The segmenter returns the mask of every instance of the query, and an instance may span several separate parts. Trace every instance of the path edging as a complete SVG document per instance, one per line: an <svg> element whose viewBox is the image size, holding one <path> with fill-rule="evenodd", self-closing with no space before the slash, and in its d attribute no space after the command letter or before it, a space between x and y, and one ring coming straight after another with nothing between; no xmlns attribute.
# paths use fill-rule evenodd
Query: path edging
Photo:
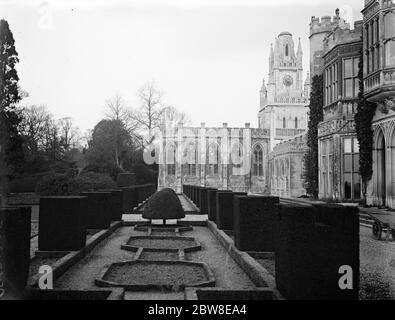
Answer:
<svg viewBox="0 0 395 320"><path fill-rule="evenodd" d="M211 221L208 221L208 226L211 232L212 232L229 254L257 287L267 287L273 290L280 298L281 296L276 288L276 284L275 279L269 272L247 253L241 251L236 248L232 239L223 231L217 228L216 224Z"/></svg>
<svg viewBox="0 0 395 320"><path fill-rule="evenodd" d="M90 252L103 240L113 233L117 229L122 226L122 221L116 221L111 224L110 228L100 231L88 239L85 246L81 250L77 251L73 251L67 254L63 257L56 261L52 267L53 281L57 279L62 275L70 268L74 265L84 257ZM42 275L38 274L34 276L33 275L30 287L34 288L38 287L38 283L41 276Z"/></svg>

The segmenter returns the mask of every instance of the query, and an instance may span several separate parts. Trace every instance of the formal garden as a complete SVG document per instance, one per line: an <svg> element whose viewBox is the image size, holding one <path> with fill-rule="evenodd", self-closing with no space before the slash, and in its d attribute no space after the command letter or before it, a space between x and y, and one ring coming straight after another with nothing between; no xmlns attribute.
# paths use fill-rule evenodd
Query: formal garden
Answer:
<svg viewBox="0 0 395 320"><path fill-rule="evenodd" d="M4 254L8 254L4 268L9 290L9 298L38 299L107 299L124 300L157 299L170 300L251 299L255 300L292 299L357 299L359 287L359 236L358 209L334 205L306 205L280 202L278 197L257 196L184 184L182 194L177 194L171 189L156 190L155 185L133 185L80 192L78 195L40 196L38 247L31 255L30 222L31 216L30 207L2 208L4 234L7 239ZM339 284L341 266L351 266L352 289L343 290ZM53 287L43 290L40 269L44 265L52 267ZM133 183L133 174L125 174L117 180L120 184Z"/></svg>

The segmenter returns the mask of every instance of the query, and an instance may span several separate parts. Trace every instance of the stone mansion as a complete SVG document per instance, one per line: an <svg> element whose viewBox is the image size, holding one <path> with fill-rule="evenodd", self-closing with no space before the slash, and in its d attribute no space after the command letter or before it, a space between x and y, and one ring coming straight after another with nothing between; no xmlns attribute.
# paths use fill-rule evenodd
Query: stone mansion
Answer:
<svg viewBox="0 0 395 320"><path fill-rule="evenodd" d="M297 197L305 194L303 175L303 157L307 150L306 137L311 79L316 75L323 75L323 121L318 125L319 198L338 201L360 201L363 196L359 167L359 145L356 134L354 118L357 110L359 87L358 71L361 54L363 61L364 98L374 103L375 113L372 122L372 130L374 134L372 149L373 165L373 174L367 186L366 200L368 204L387 207L395 209L395 5L393 0L364 0L363 19L352 25L340 17L340 12L338 8L334 16L312 17L310 23L310 74L303 80L303 54L299 38L296 49L292 33L281 32L270 49L268 81L263 80L260 92L260 105L258 115L259 128L251 128L248 123L242 128L229 128L225 122L220 128L207 128L203 122L200 127L183 127L181 123L176 129L162 131L158 185L159 188L170 187L181 193L182 184L188 184L287 197Z"/></svg>
<svg viewBox="0 0 395 320"><path fill-rule="evenodd" d="M170 187L181 193L182 184L189 184L254 193L269 194L275 194L283 196L299 196L304 194L301 165L305 148L303 141L303 136L307 128L307 110L310 87L309 76L304 82L302 61L303 55L300 38L296 47L291 32L282 32L275 40L274 48L270 48L269 65L269 78L266 85L264 79L260 91L260 106L258 114L259 128L251 128L248 122L241 128L231 128L225 123L220 127L209 128L203 122L200 127L185 127L181 124L174 128L162 131L158 188ZM299 136L300 143L294 143L293 153L279 151L284 148L280 142Z"/></svg>

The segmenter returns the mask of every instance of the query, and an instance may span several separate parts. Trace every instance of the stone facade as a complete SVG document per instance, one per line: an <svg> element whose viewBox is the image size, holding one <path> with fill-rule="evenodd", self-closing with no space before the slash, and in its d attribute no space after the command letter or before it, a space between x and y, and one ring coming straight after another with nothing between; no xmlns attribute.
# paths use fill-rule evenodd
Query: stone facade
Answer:
<svg viewBox="0 0 395 320"><path fill-rule="evenodd" d="M363 12L363 38L364 60L364 94L367 99L376 104L376 109L372 124L372 128L374 132L373 149L373 175L367 186L367 202L370 204L395 208L395 26L395 4L390 0L366 0Z"/></svg>
<svg viewBox="0 0 395 320"><path fill-rule="evenodd" d="M306 194L303 175L304 168L303 166L304 156L307 151L306 137L305 133L300 135L286 141L279 143L269 155L269 187L271 195L282 197L299 197Z"/></svg>
<svg viewBox="0 0 395 320"><path fill-rule="evenodd" d="M303 83L303 67L302 63L303 55L300 39L296 53L292 36L290 32L281 32L275 42L275 48L270 50L269 64L270 68L268 86L263 82L260 92L260 109L258 114L259 128L250 128L249 123L243 128L229 128L225 122L222 127L207 128L203 122L200 127L184 127L180 125L175 128L162 128L159 150L159 169L158 188L171 187L177 192L182 192L182 185L191 185L211 187L221 190L231 190L235 192L244 192L264 194L276 194L286 197L299 196L305 194L303 187L302 168L305 138L299 136L306 132L307 126L307 108L310 89L310 77ZM287 163L287 170L282 172L278 170L269 173L269 168L276 169L276 164ZM296 136L297 138L276 147L281 141L287 141ZM268 163L274 164L271 168Z"/></svg>
<svg viewBox="0 0 395 320"><path fill-rule="evenodd" d="M306 131L307 127L307 109L309 94L309 82L303 84L303 64L302 66L303 53L301 47L300 38L296 54L292 34L288 32L282 32L275 40L275 47L270 49L269 66L269 79L266 87L264 80L260 92L260 110L258 114L259 123L259 127L270 131L270 150L272 150L276 144Z"/></svg>
<svg viewBox="0 0 395 320"><path fill-rule="evenodd" d="M243 128L229 128L225 122L221 128L209 128L202 124L199 128L178 126L175 130L163 131L160 149L160 159L158 185L159 190L165 187L173 188L177 193L182 192L182 184L211 187L224 190L259 193L268 193L267 178L267 156L269 152L269 135L268 130L253 128L248 124Z"/></svg>
<svg viewBox="0 0 395 320"><path fill-rule="evenodd" d="M310 30L310 34L309 38L310 42L310 71L311 77L322 73L323 69L323 59L322 59L324 48L324 40L330 32L331 33L337 26L348 27L344 19L340 18L340 12L337 8L336 14L333 19L329 16L323 16L321 19L317 17L313 16L311 17Z"/></svg>
<svg viewBox="0 0 395 320"><path fill-rule="evenodd" d="M324 38L323 45L322 59L324 82L324 120L318 126L319 162L319 198L341 201L359 200L361 196L361 179L359 173L359 145L356 137L354 117L357 110L357 100L359 91L358 70L359 57L362 46L362 21L355 23L354 29L350 30L348 25L338 26Z"/></svg>

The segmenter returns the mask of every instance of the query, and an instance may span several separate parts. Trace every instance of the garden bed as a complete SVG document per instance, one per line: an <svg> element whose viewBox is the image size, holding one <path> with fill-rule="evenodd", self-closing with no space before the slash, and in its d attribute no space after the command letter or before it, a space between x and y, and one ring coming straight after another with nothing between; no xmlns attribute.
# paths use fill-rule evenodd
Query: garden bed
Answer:
<svg viewBox="0 0 395 320"><path fill-rule="evenodd" d="M196 287L205 286L215 286L215 280L213 274L205 264L201 263L181 261L155 261L136 260L124 262L114 263L104 268L99 279L96 279L95 284L99 286L122 287L135 290L150 290L155 289L177 291L183 290L187 286L192 286Z"/></svg>
<svg viewBox="0 0 395 320"><path fill-rule="evenodd" d="M177 232L175 231L181 232L192 231L193 227L188 224L178 223L176 224L161 225L149 224L138 224L135 226L135 230L138 231L144 231L148 232L149 230L157 232Z"/></svg>
<svg viewBox="0 0 395 320"><path fill-rule="evenodd" d="M190 237L170 236L133 236L129 238L126 244L121 246L122 249L132 251L136 251L140 248L161 251L177 251L181 249L186 252L197 251L201 249L200 245L195 239Z"/></svg>

